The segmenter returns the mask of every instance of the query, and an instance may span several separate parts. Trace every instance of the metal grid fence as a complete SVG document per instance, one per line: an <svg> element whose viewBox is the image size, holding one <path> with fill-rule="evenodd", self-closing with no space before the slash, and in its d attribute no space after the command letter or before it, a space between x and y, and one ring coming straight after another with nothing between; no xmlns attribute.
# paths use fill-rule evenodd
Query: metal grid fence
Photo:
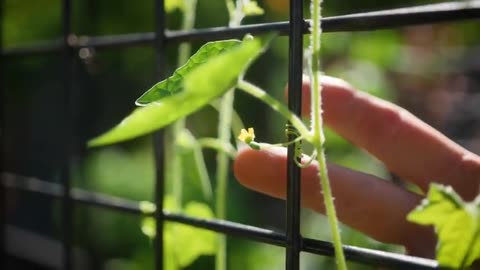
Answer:
<svg viewBox="0 0 480 270"><path fill-rule="evenodd" d="M36 43L26 47L4 48L0 31L0 79L2 106L6 91L2 79L6 70L3 59L21 56L55 53L63 53L63 62L64 112L71 117L73 70L75 54L81 48L105 49L114 47L153 46L156 50L157 79L162 79L165 65L165 49L168 45L196 40L207 41L231 38L241 38L245 33L258 34L274 30L289 37L289 109L300 114L302 73L303 49L303 35L309 31L309 23L303 16L303 1L290 0L290 22L281 22L247 25L236 28L219 27L187 31L171 31L165 28L165 19L164 0L155 0L155 33L138 33L110 36L77 38L72 31L72 0L62 0L62 15L63 37L59 40ZM164 211L156 211L154 215L157 222L157 236L155 240L155 269L163 269L163 225L165 221L181 223L225 234L283 247L286 251L286 269L290 270L299 269L299 253L304 252L327 256L334 256L332 243L302 237L300 233L300 171L293 161L292 146L289 150L288 160L287 209L286 216L287 222L285 234L265 229L223 220L206 220ZM62 269L72 269L72 261L73 207L77 204L82 204L110 209L128 214L144 215L139 206L139 202L88 191L71 187L68 159L64 165L61 185L33 178L29 178L6 173L1 166L2 180L0 187L1 209L0 219L1 225L2 263L6 257L5 239L6 227L4 208L6 192L10 189L41 194L61 201L62 209ZM322 23L323 32L364 31L480 18L480 1L459 1L413 7L370 12L323 18ZM376 266L394 269L440 269L436 261L345 245L344 250L348 260ZM162 140L164 136L160 130L154 137L156 166L155 201L157 209L162 209L164 192ZM70 121L65 121L64 128L66 138L72 138ZM0 115L1 125L0 130L4 130L4 109ZM5 8L4 1L0 1L0 21ZM68 140L65 146L66 156L71 156Z"/></svg>

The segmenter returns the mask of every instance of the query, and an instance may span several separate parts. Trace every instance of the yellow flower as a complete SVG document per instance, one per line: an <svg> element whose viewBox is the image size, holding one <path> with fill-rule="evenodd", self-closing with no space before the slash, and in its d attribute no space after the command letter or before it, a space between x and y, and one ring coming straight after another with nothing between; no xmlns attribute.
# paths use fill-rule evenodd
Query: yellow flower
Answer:
<svg viewBox="0 0 480 270"><path fill-rule="evenodd" d="M239 134L238 139L246 143L247 144L249 144L254 141L255 136L253 128L248 128L248 131L244 129L241 129L240 136Z"/></svg>

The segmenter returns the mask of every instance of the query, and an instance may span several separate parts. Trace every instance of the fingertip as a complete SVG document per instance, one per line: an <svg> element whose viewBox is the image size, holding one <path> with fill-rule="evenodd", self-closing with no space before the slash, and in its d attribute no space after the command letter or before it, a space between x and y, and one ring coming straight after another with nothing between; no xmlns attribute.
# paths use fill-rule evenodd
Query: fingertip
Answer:
<svg viewBox="0 0 480 270"><path fill-rule="evenodd" d="M324 88L331 88L347 90L353 90L353 88L348 82L344 80L339 78L326 75L322 75L321 78L321 83Z"/></svg>
<svg viewBox="0 0 480 270"><path fill-rule="evenodd" d="M234 174L237 180L244 186L249 189L277 198L285 198L286 194L287 164L287 149L284 147L272 147L260 150L247 149L241 150L238 154L233 165ZM301 199L303 206L322 212L323 207L322 200L318 178L318 167L313 163L312 165L302 169Z"/></svg>
<svg viewBox="0 0 480 270"><path fill-rule="evenodd" d="M331 96L334 100L341 99L347 99L352 96L355 90L350 84L342 79L325 75L322 75L321 78L322 92L322 96ZM302 116L306 117L310 117L311 96L310 83L310 79L307 75L303 75L302 88ZM285 88L285 98L288 102L288 83Z"/></svg>
<svg viewBox="0 0 480 270"><path fill-rule="evenodd" d="M255 150L248 148L240 150L234 161L233 166L234 175L239 182L246 187L253 190L264 193L277 198L281 197L283 192L286 167L286 149L281 147L273 147L267 150Z"/></svg>

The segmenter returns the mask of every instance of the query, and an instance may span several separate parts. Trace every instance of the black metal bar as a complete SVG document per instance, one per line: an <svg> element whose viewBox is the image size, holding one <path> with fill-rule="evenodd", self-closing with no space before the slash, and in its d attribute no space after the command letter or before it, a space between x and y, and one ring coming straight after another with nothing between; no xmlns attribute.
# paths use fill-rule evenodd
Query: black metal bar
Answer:
<svg viewBox="0 0 480 270"><path fill-rule="evenodd" d="M417 270L436 269L440 269L438 263L432 260L381 251L362 248L353 246L344 245L342 246L347 260L375 266L380 268L385 267L388 269ZM331 242L305 238L304 237L302 251L320 255L334 256L334 248Z"/></svg>
<svg viewBox="0 0 480 270"><path fill-rule="evenodd" d="M396 9L384 10L329 17L322 19L322 31L327 32L344 32L367 31L396 28L408 26L465 20L469 19L480 18L480 0L473 1L460 1L426 5ZM219 27L200 29L189 31L167 31L165 35L167 42L176 43L188 41L208 41L233 38L242 38L246 33L257 34L274 31L284 35L288 34L289 22L275 22L269 23L246 25L237 28ZM96 49L137 46L147 46L155 43L155 33L136 33L130 34L95 37L79 37L73 40L70 45L77 49L84 47L92 47ZM58 40L33 43L29 45L12 48L4 48L1 54L5 56L11 56L30 55L59 52L62 48L62 42ZM308 20L301 29L306 35L309 31Z"/></svg>
<svg viewBox="0 0 480 270"><path fill-rule="evenodd" d="M72 132L70 121L71 116L74 67L73 62L75 50L83 47L106 48L146 45L154 45L157 53L158 80L164 76L159 72L165 68L164 52L167 42L179 42L199 40L214 40L241 37L247 33L257 34L270 31L276 31L290 36L289 69L289 108L299 115L301 106L301 90L303 50L303 34L309 32L309 22L303 19L303 1L291 0L291 11L290 22L281 22L249 25L236 28L217 27L190 31L166 31L165 22L164 0L155 0L155 32L96 37L75 37L71 35L71 0L63 0L62 16L63 36L61 40L37 43L32 47L2 49L2 35L0 31L0 57L4 57L60 52L64 52L64 85L66 98L65 109L67 116L65 127L67 140L65 149L66 163L62 169L61 185L30 179L26 185L3 179L0 189L0 210L2 257L4 257L4 226L5 222L4 209L4 186L39 193L62 200L62 219L63 269L72 269L73 203L77 202L135 214L143 214L138 202L73 188L70 182L69 161L72 154L71 144ZM335 254L331 243L302 237L300 233L300 170L294 163L293 146L289 146L287 173L287 227L285 235L272 231L222 220L205 220L157 210L154 214L157 222L157 237L155 241L155 269L163 269L163 221L172 221L274 245L286 247L286 269L299 269L300 262L299 257L301 251L330 256ZM480 1L453 2L338 16L322 19L323 32L365 31L476 18L480 18ZM435 261L349 246L343 246L348 260L379 266L383 266L395 269L439 269ZM154 135L156 168L155 202L157 209L163 209L164 181L163 176L163 133L159 132ZM4 75L4 61L0 61L0 84ZM3 1L0 0L0 19L3 14ZM0 93L4 103L4 88L0 85ZM0 112L0 120L4 120L3 107ZM0 161L0 172L3 167L1 156Z"/></svg>
<svg viewBox="0 0 480 270"><path fill-rule="evenodd" d="M286 270L298 270L300 266L301 237L300 230L300 219L301 209L300 207L301 173L300 167L295 164L295 144L288 145L287 164L287 179L286 212ZM290 7L289 51L288 84L289 89L288 94L288 108L297 115L301 115L302 89L303 50L303 31L305 24L303 14L303 1L295 0L290 0ZM288 135L288 141L296 140L296 135Z"/></svg>
<svg viewBox="0 0 480 270"><path fill-rule="evenodd" d="M155 39L156 61L156 79L159 80L163 79L165 67L166 67L165 50L166 40L165 33L166 29L165 20L166 13L164 7L164 0L155 0ZM155 204L157 209L163 209L163 203L165 183L164 174L164 133L162 129L154 134L155 161L156 165L155 199ZM156 225L156 236L154 240L155 249L154 250L155 270L162 270L163 266L164 256L163 234L164 222L164 216L162 211L156 211L155 215Z"/></svg>
<svg viewBox="0 0 480 270"><path fill-rule="evenodd" d="M6 119L5 114L6 112L4 107L6 103L6 84L5 79L6 77L4 68L6 59L0 55L0 173L5 170L4 165L4 146L5 126L6 128L5 119ZM2 269L6 269L6 202L6 197L7 193L3 185L0 185L0 266ZM3 30L4 6L4 0L0 0L0 51L2 51L4 40Z"/></svg>
<svg viewBox="0 0 480 270"><path fill-rule="evenodd" d="M135 214L142 214L142 212L138 202L101 193L92 192L78 188L72 188L70 192L73 201L92 206L107 208L113 210ZM40 194L59 199L62 199L64 195L64 191L62 185L46 181L31 177L27 177L3 172L1 175L1 186L9 189L27 191Z"/></svg>
<svg viewBox="0 0 480 270"><path fill-rule="evenodd" d="M270 230L223 220L212 219L206 220L169 212L163 211L163 220L185 224L251 240L273 245L286 247L286 235ZM344 250L348 260L369 265L382 266L394 269L438 269L438 263L432 260L398 254L344 245ZM74 202L90 206L99 207L141 216L147 214L143 212L140 206L140 202L85 190L77 188L72 188L71 193ZM4 173L1 176L1 185L9 189L36 193L57 199L63 199L63 189L61 185L33 178L20 176L12 174ZM327 256L331 256L335 253L332 244L328 242L305 238L302 239L301 250L309 253Z"/></svg>
<svg viewBox="0 0 480 270"><path fill-rule="evenodd" d="M276 32L282 35L289 35L289 22L274 22L272 23L266 23L246 25L241 25L243 26L233 28L229 27L217 27L201 29L195 29L191 31L171 31L167 33L168 42L177 43L175 42L197 41L195 40L210 41L234 38L241 38L247 34L252 34L252 35L270 32ZM309 25L306 22L300 31L307 34Z"/></svg>
<svg viewBox="0 0 480 270"><path fill-rule="evenodd" d="M366 31L395 28L409 26L444 22L480 18L480 1L456 1L454 2L449 2L412 7L392 9L355 14L338 16L333 17L322 20L322 29L326 32L361 31Z"/></svg>
<svg viewBox="0 0 480 270"><path fill-rule="evenodd" d="M72 255L73 229L73 202L71 197L70 162L72 151L72 126L71 122L72 118L72 111L73 61L73 48L69 46L69 40L71 33L72 26L71 22L72 18L72 0L62 0L62 7L63 47L63 64L62 69L63 73L64 99L64 105L63 110L65 114L64 127L64 132L65 144L63 145L65 162L62 167L61 177L62 189L63 193L61 209L62 209L62 235L61 237L63 246L62 255L63 260L62 265L62 269L69 270L73 268Z"/></svg>

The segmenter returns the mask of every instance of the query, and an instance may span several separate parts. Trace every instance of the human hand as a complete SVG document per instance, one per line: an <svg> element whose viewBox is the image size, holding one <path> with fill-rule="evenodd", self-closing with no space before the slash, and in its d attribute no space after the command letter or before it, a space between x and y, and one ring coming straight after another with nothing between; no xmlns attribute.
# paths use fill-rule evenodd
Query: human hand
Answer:
<svg viewBox="0 0 480 270"><path fill-rule="evenodd" d="M324 116L325 123L339 134L356 145L363 148L383 162L389 170L402 178L419 186L423 192L427 192L430 182L434 182L452 186L465 200L471 200L477 195L480 179L480 157L466 150L449 139L405 110L393 104L356 90L345 82L335 78L324 76L322 80L322 92ZM432 229L411 223L406 220L407 214L418 205L423 196L413 193L382 179L335 165L329 163L328 170L338 216L342 222L380 241L397 244L405 246L409 254L424 257L433 257L436 240ZM265 150L255 150L247 148L240 151L234 162L234 172L237 179L248 188L278 198L285 198L286 190L286 149L278 147ZM317 163L302 169L301 205L324 214L323 198L317 172ZM309 115L310 105L310 84L305 80L302 88L303 94L302 115Z"/></svg>

